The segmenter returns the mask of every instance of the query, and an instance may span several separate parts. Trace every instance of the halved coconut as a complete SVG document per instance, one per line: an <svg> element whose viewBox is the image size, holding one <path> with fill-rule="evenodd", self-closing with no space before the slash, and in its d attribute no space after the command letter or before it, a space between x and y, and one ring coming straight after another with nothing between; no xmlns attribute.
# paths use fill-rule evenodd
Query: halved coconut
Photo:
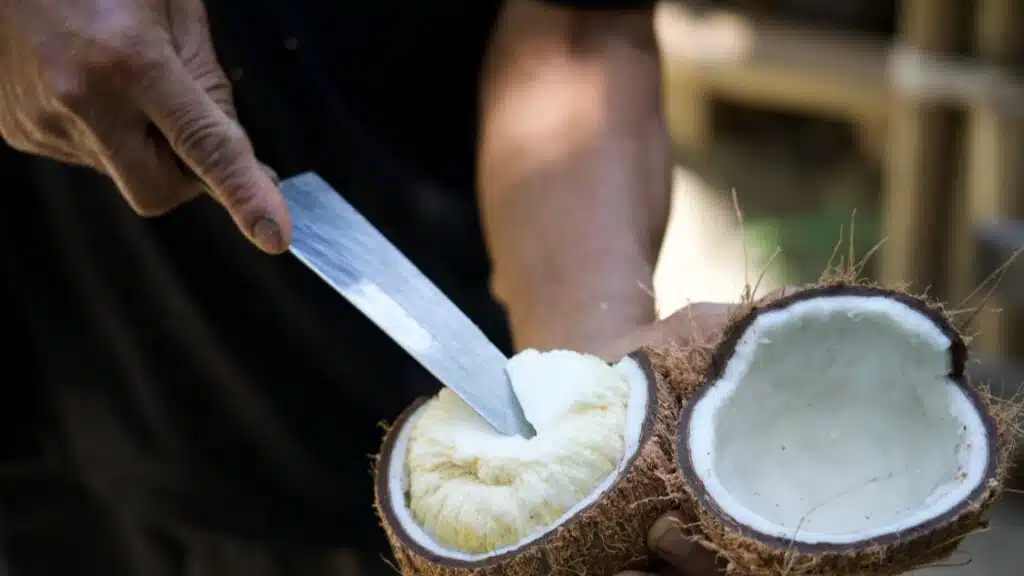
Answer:
<svg viewBox="0 0 1024 576"><path fill-rule="evenodd" d="M459 575L610 574L647 563L647 532L657 516L682 504L674 440L680 401L656 375L646 355L637 352L612 367L596 358L565 351L542 353L528 351L512 359L509 370L520 401L537 434L532 439L500 436L451 393L443 390L438 397L417 402L402 415L387 434L376 468L376 507L404 574ZM606 388L572 395L594 381L612 378ZM527 383L530 391L516 385Z"/></svg>
<svg viewBox="0 0 1024 576"><path fill-rule="evenodd" d="M897 574L949 555L963 537L983 526L983 513L999 492L1005 471L998 422L986 399L969 385L965 374L966 344L941 310L915 297L884 289L839 283L812 288L750 310L728 327L713 352L701 387L686 403L679 418L678 451L684 487L700 519L701 538L728 561L731 573L759 575L794 574Z"/></svg>

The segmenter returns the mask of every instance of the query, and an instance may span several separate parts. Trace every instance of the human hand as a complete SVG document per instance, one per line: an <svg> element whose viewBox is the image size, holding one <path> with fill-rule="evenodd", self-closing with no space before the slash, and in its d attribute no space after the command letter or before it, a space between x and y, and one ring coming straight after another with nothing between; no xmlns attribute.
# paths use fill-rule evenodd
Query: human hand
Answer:
<svg viewBox="0 0 1024 576"><path fill-rule="evenodd" d="M206 190L225 208L245 235L265 252L282 253L290 242L291 228L286 205L274 182L256 159L252 145L236 119L230 85L215 56L202 0L0 0L0 137L19 150L93 168L111 177L134 210L144 216L162 215Z"/></svg>
<svg viewBox="0 0 1024 576"><path fill-rule="evenodd" d="M627 354L646 346L663 346L671 344L684 346L693 343L713 342L716 334L725 327L730 315L738 305L731 303L699 302L685 306L667 318L662 319L613 341L598 347L596 353L608 361L617 361ZM794 286L784 286L763 297L760 302L770 301L797 292L801 288Z"/></svg>
<svg viewBox="0 0 1024 576"><path fill-rule="evenodd" d="M683 532L684 520L677 512L670 512L660 517L651 528L648 535L648 545L663 563L655 572L646 572L630 571L620 572L615 576L717 576L724 573L723 567L716 563L715 555L687 538Z"/></svg>
<svg viewBox="0 0 1024 576"><path fill-rule="evenodd" d="M613 362L638 349L647 346L660 346L672 344L685 345L709 340L725 326L731 311L735 308L735 304L711 302L700 302L685 306L670 316L634 331L616 340L599 347L597 354L606 360Z"/></svg>

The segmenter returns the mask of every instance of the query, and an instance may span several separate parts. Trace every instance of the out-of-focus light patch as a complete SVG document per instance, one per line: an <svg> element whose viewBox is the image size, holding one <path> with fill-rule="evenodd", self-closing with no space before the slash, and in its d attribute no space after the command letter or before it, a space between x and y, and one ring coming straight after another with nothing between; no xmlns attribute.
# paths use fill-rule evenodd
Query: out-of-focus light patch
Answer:
<svg viewBox="0 0 1024 576"><path fill-rule="evenodd" d="M754 31L748 22L738 15L723 11L712 11L698 16L691 10L675 2L669 3L663 2L658 5L655 17L655 25L662 50L667 53L685 58L694 64L732 62L740 61L750 58L754 45Z"/></svg>
<svg viewBox="0 0 1024 576"><path fill-rule="evenodd" d="M673 200L667 230L653 281L659 317L665 318L689 303L701 301L734 302L739 300L746 281L755 282L765 264L766 256L750 244L744 249L745 239L741 233L735 211L728 194L718 193L693 172L677 166L673 175ZM757 293L763 295L782 285L778 258L766 271Z"/></svg>

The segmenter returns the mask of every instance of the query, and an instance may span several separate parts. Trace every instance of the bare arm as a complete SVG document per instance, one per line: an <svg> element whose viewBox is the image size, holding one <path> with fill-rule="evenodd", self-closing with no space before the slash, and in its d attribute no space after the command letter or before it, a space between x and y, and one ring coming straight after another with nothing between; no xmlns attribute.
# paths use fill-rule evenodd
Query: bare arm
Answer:
<svg viewBox="0 0 1024 576"><path fill-rule="evenodd" d="M651 11L586 11L546 5L537 0L509 0L493 37L485 70L482 103L482 134L479 152L479 187L484 228L494 267L491 287L509 311L516 347L560 347L596 352L606 343L655 320L654 301L648 291L665 228L669 204L671 153L662 111L660 66Z"/></svg>

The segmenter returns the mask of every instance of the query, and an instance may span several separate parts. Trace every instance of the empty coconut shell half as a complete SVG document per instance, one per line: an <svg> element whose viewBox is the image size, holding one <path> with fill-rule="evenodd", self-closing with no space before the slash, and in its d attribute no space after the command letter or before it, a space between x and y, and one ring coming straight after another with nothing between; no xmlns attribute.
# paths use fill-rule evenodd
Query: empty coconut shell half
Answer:
<svg viewBox="0 0 1024 576"><path fill-rule="evenodd" d="M838 283L812 288L750 310L729 325L713 351L701 386L687 401L679 419L678 454L688 503L699 519L698 536L728 563L729 573L759 575L899 574L948 556L964 537L984 526L983 515L1001 489L1007 460L1000 416L966 378L967 345L941 308L902 292Z"/></svg>

